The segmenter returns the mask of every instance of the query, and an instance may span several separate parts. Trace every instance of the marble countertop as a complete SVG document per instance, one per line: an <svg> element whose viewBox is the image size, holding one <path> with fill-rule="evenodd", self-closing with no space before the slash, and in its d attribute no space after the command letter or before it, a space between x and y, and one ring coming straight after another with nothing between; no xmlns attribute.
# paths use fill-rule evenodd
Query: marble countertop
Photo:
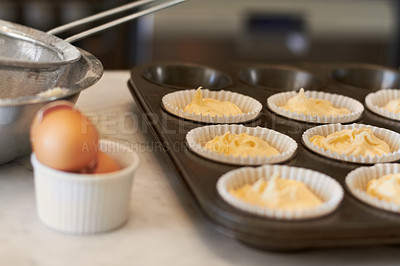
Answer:
<svg viewBox="0 0 400 266"><path fill-rule="evenodd" d="M168 164L162 152L154 148L155 140L148 128L126 85L129 75L129 71L106 71L101 80L95 85L81 93L76 106L89 116L101 132L102 137L132 144L137 149L141 162L133 182L129 221L122 227L114 231L100 234L83 236L63 234L50 229L40 222L36 212L35 205L32 168L28 156L0 166L0 265L27 266L83 265L87 266L118 265L326 265L398 265L400 258L400 246L381 246L312 250L290 253L276 253L257 250L244 245L217 231L202 213L180 179Z"/></svg>

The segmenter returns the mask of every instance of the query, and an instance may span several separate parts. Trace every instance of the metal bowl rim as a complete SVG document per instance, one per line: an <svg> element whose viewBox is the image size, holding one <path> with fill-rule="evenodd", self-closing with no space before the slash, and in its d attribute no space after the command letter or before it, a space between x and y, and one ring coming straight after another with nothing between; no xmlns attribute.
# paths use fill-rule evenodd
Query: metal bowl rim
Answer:
<svg viewBox="0 0 400 266"><path fill-rule="evenodd" d="M81 60L86 60L89 64L88 70L85 74L81 81L90 81L82 86L80 86L78 82L79 87L74 89L70 89L69 88L70 92L58 96L46 97L38 97L34 95L30 96L13 98L11 99L0 99L0 107L17 106L31 104L42 103L57 100L71 96L78 93L94 84L102 77L104 70L103 66L100 60L88 52L82 49L78 48L81 54ZM73 63L70 67L79 62L80 61Z"/></svg>

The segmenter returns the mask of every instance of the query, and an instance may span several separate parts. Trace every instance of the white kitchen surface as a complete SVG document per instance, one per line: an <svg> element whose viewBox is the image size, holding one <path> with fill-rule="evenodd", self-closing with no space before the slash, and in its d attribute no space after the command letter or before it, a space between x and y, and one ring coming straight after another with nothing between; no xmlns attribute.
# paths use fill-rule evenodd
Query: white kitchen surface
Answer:
<svg viewBox="0 0 400 266"><path fill-rule="evenodd" d="M312 250L290 253L276 253L257 250L246 246L216 231L213 226L202 213L180 179L169 165L161 151L150 151L155 140L146 127L139 111L126 85L129 75L129 71L106 71L101 80L94 86L84 91L77 102L77 107L92 117L104 137L129 143L138 150L141 162L134 180L131 199L130 218L127 224L117 230L103 234L83 236L62 234L48 228L40 222L36 213L32 169L28 157L22 158L8 164L0 166L0 266L70 266L82 265L86 266L123 265L288 265L399 265L400 257L400 246L384 246Z"/></svg>

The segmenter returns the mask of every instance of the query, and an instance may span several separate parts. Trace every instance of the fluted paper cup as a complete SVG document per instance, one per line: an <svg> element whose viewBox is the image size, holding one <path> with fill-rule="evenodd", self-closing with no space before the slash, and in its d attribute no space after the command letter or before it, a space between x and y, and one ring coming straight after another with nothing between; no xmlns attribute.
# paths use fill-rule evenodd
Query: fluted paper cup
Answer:
<svg viewBox="0 0 400 266"><path fill-rule="evenodd" d="M172 114L186 119L200 122L218 124L239 123L253 120L253 119L257 118L262 108L262 106L260 102L251 97L237 93L223 90L219 91L211 91L207 89L201 89L202 97L215 99L221 101L228 101L238 106L242 110L243 114L241 115L222 115L224 116L198 115L183 111L186 106L192 102L196 90L186 90L178 91L165 95L162 99L162 103L165 109Z"/></svg>
<svg viewBox="0 0 400 266"><path fill-rule="evenodd" d="M387 118L400 121L400 113L397 113L391 112L383 108L390 100L399 99L400 99L400 90L396 89L384 89L386 90L381 90L377 92L368 94L366 98L365 97L365 102L368 109L377 114Z"/></svg>
<svg viewBox="0 0 400 266"><path fill-rule="evenodd" d="M118 171L102 174L84 174L65 172L53 169L44 165L37 160L34 153L30 156L34 171L34 177L37 211L42 222L51 228L61 232L79 234L86 234L97 233L112 230L122 225L127 221L129 213L129 205L132 180L139 161L137 154L129 151L128 147L114 141L101 140L99 148L110 156L119 164L122 169Z"/></svg>
<svg viewBox="0 0 400 266"><path fill-rule="evenodd" d="M294 220L314 218L323 216L333 212L339 205L343 197L344 193L342 188L338 182L332 178L324 174L309 169L279 165L265 165L257 168L245 167L230 171L219 178L217 185L217 190L220 196L227 202L238 209L254 214L271 218L287 220ZM302 210L294 210L272 209L254 205L245 202L233 196L228 190L237 189L247 184L253 184L261 178L266 178L267 182L275 173L279 174L281 178L295 180L304 183L315 195L321 199L322 204L316 207Z"/></svg>
<svg viewBox="0 0 400 266"><path fill-rule="evenodd" d="M355 163L366 164L371 164L389 162L393 162L400 159L400 134L396 132L383 128L368 125L360 124L352 124L348 125L336 124L331 124L327 125L323 125L314 127L307 130L303 133L302 138L304 145L313 151L325 157L338 160ZM314 135L318 135L326 137L328 135L341 130L350 129L355 129L357 128L370 128L375 136L384 141L388 144L391 150L391 153L373 157L369 156L366 157L362 156L355 156L353 155L349 156L341 153L333 152L329 150L325 150L322 148L312 143L309 139Z"/></svg>
<svg viewBox="0 0 400 266"><path fill-rule="evenodd" d="M336 94L329 93L318 91L305 91L305 95L310 98L321 99L330 101L334 107L339 108L347 108L351 113L337 116L330 116L306 115L302 113L292 112L284 109L283 107L288 101L290 99L296 96L299 93L296 91L291 91L289 92L284 92L275 94L269 97L267 100L268 107L274 112L282 116L296 120L306 122L318 123L322 124L333 123L346 123L355 121L360 118L364 110L364 106L358 101L349 97Z"/></svg>
<svg viewBox="0 0 400 266"><path fill-rule="evenodd" d="M259 127L246 127L242 125L213 125L209 126L199 127L187 132L186 139L189 147L192 151L201 156L215 161L237 165L255 165L279 163L290 159L296 151L298 146L295 140L281 133L270 129ZM221 154L209 150L204 147L205 143L213 139L218 136L221 136L228 131L233 134L247 133L252 136L258 137L267 142L273 147L279 151L280 155L270 156L255 157L245 156L237 156Z"/></svg>
<svg viewBox="0 0 400 266"><path fill-rule="evenodd" d="M377 179L383 176L390 174L396 174L400 173L400 164L377 164L371 167L361 167L354 170L347 175L345 180L346 184L350 191L356 198L365 203L374 207L384 210L392 212L400 213L400 204L392 203L372 196L366 193L367 187L368 182L373 179Z"/></svg>

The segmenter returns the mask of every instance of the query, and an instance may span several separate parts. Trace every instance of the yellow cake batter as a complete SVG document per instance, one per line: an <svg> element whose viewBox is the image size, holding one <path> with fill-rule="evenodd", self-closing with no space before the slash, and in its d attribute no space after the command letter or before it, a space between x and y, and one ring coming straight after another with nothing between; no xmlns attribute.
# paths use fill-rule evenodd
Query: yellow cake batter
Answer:
<svg viewBox="0 0 400 266"><path fill-rule="evenodd" d="M299 93L294 97L288 100L288 101L282 108L288 111L293 112L301 113L307 115L309 114L315 116L315 115L320 116L338 116L351 113L347 108L337 108L333 106L331 102L327 100L310 98L306 97L305 92L304 94L304 89L300 89Z"/></svg>
<svg viewBox="0 0 400 266"><path fill-rule="evenodd" d="M396 174L391 174L383 176L377 179L374 179L368 182L367 187L367 194L392 203L400 204L400 173Z"/></svg>
<svg viewBox="0 0 400 266"><path fill-rule="evenodd" d="M323 202L303 183L295 180L283 179L279 177L279 174L274 174L270 180L268 181L262 178L252 185L247 184L235 190L230 190L230 193L235 197L250 204L272 209L295 210L301 210L319 206Z"/></svg>
<svg viewBox="0 0 400 266"><path fill-rule="evenodd" d="M254 157L259 156L259 157L266 156L273 156L281 153L273 147L266 141L258 137L252 136L247 133L237 134L231 134L228 130L224 135L216 137L205 144L205 148L211 151L227 155L227 156L232 155L236 157L239 156L247 157L248 156Z"/></svg>
<svg viewBox="0 0 400 266"><path fill-rule="evenodd" d="M390 101L382 108L390 112L396 113L400 113L400 99L395 99Z"/></svg>
<svg viewBox="0 0 400 266"><path fill-rule="evenodd" d="M197 115L209 115L213 116L234 115L242 115L243 113L239 107L232 103L228 101L221 101L209 98L203 98L201 92L201 87L197 89L194 95L192 102L186 106L185 105L184 112L194 113Z"/></svg>
<svg viewBox="0 0 400 266"><path fill-rule="evenodd" d="M347 129L335 132L325 137L318 135L313 136L309 139L312 143L316 145L332 152L336 152L342 154L367 157L368 156L372 157L390 153L391 151L389 145L384 141L380 139L375 136L370 128L359 128L355 129Z"/></svg>

